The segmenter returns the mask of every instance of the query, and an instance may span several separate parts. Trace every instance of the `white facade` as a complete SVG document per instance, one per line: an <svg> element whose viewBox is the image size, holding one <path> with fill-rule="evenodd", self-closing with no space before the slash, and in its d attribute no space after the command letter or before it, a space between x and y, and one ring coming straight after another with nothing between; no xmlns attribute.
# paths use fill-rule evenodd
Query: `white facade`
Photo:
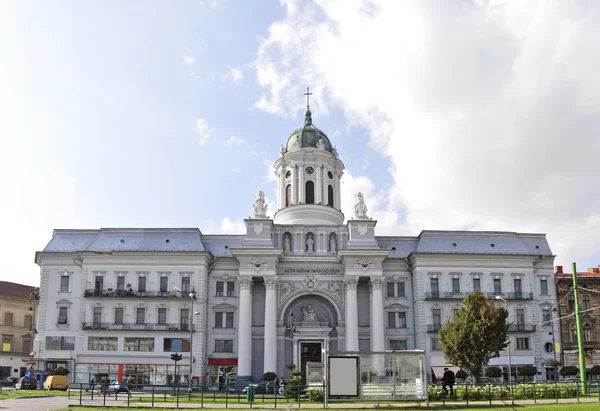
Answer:
<svg viewBox="0 0 600 411"><path fill-rule="evenodd" d="M541 325L543 311L554 299L553 256L544 235L506 232L456 232L424 231L417 237L376 237L376 222L368 217L362 194L357 194L354 216L346 220L340 209L340 181L344 167L326 135L313 126L309 110L304 125L290 136L274 166L278 181L278 209L273 219L268 219L262 193L257 196L245 235L205 235L196 229L134 229L56 230L47 247L36 255L42 278L36 357L44 364L68 359L76 381L87 381L91 376L117 378L132 374L141 383L162 383L190 377L190 338L193 357L191 376L216 385L224 374L230 381L260 380L264 372L273 371L286 377L286 365L322 361L324 351L379 351L405 348L426 350L433 369L447 365L436 341L437 331L469 291L479 288L485 293L501 296L507 301L513 326L511 334L512 364L535 364L544 380L545 363L554 357L540 348L551 338ZM177 351L184 355L176 377L170 354ZM492 363L507 365L504 354ZM194 289L196 300L188 295Z"/></svg>

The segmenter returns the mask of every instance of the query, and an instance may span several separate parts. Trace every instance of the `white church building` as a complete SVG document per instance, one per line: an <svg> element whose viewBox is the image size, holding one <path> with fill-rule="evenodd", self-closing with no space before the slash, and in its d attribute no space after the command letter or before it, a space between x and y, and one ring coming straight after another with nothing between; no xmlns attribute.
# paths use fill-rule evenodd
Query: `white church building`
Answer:
<svg viewBox="0 0 600 411"><path fill-rule="evenodd" d="M446 366L437 333L468 293L478 289L509 308L512 375L520 365L536 365L539 379L552 378L553 367L546 365L553 357L549 328L541 324L556 297L553 279L553 255L544 235L509 232L425 231L415 236L377 236L377 221L369 218L362 194L357 193L353 216L344 216L340 202L341 178L345 167L326 134L314 126L308 109L304 124L290 135L273 167L278 179L277 211L272 219L267 217L263 193L258 192L251 217L245 220L247 231L245 235L205 235L197 228L56 230L44 250L35 254L41 275L41 295L34 355L39 371L51 370L62 364L70 369L73 382L85 382L105 376L121 380L132 374L138 383L162 384L192 378L210 384L257 381L269 370L288 378L288 363L303 367L309 362L322 362L326 352L425 349L429 364L439 377ZM491 362L507 370L507 352ZM184 356L176 365L170 358L176 351Z"/></svg>

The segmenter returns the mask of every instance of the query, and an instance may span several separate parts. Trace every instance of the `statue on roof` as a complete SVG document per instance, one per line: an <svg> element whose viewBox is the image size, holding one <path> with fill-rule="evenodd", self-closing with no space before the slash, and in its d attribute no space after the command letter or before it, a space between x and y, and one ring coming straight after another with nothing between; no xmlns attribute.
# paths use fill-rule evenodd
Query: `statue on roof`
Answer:
<svg viewBox="0 0 600 411"><path fill-rule="evenodd" d="M321 150L325 150L325 145L323 141L322 137L319 137L318 143L317 144L317 148Z"/></svg>
<svg viewBox="0 0 600 411"><path fill-rule="evenodd" d="M354 207L355 220L356 219L368 219L367 215L366 214L368 210L364 202L363 194L359 191L356 196L356 203Z"/></svg>
<svg viewBox="0 0 600 411"><path fill-rule="evenodd" d="M256 199L254 204L253 205L253 210L252 217L255 218L267 218L266 213L268 206L265 201L264 197L264 193L263 191L259 191L258 190Z"/></svg>

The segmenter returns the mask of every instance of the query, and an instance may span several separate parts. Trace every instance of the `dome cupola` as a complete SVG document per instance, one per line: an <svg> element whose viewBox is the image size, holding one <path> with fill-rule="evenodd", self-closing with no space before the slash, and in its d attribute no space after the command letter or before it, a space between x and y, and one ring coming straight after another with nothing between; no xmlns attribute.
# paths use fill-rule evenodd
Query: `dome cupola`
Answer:
<svg viewBox="0 0 600 411"><path fill-rule="evenodd" d="M311 112L309 108L307 108L304 124L293 132L290 135L285 146L285 152L288 152L304 148L319 148L321 143L323 149L331 153L334 151L330 141L325 133L313 125Z"/></svg>

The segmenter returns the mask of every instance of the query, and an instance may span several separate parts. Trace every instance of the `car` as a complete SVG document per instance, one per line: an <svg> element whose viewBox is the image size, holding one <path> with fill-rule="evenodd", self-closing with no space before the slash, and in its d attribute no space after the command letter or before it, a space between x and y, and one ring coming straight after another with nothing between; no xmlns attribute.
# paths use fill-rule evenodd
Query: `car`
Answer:
<svg viewBox="0 0 600 411"><path fill-rule="evenodd" d="M62 390L66 391L68 388L68 380L66 376L62 375L52 375L45 379L43 388L46 390Z"/></svg>
<svg viewBox="0 0 600 411"><path fill-rule="evenodd" d="M15 389L20 390L24 390L28 389L33 390L37 389L37 380L34 378L23 377L15 384Z"/></svg>
<svg viewBox="0 0 600 411"><path fill-rule="evenodd" d="M0 386L7 387L12 387L18 380L18 378L14 377L8 377L10 378L1 379L0 382Z"/></svg>
<svg viewBox="0 0 600 411"><path fill-rule="evenodd" d="M114 393L129 392L125 382L120 382L114 381L108 386L107 391L109 393Z"/></svg>
<svg viewBox="0 0 600 411"><path fill-rule="evenodd" d="M274 385L273 381L261 381L257 383L249 383L248 386L253 388L255 394L273 394L273 385ZM247 390L245 389L248 387L243 387L245 388L242 388L241 392L245 394Z"/></svg>

